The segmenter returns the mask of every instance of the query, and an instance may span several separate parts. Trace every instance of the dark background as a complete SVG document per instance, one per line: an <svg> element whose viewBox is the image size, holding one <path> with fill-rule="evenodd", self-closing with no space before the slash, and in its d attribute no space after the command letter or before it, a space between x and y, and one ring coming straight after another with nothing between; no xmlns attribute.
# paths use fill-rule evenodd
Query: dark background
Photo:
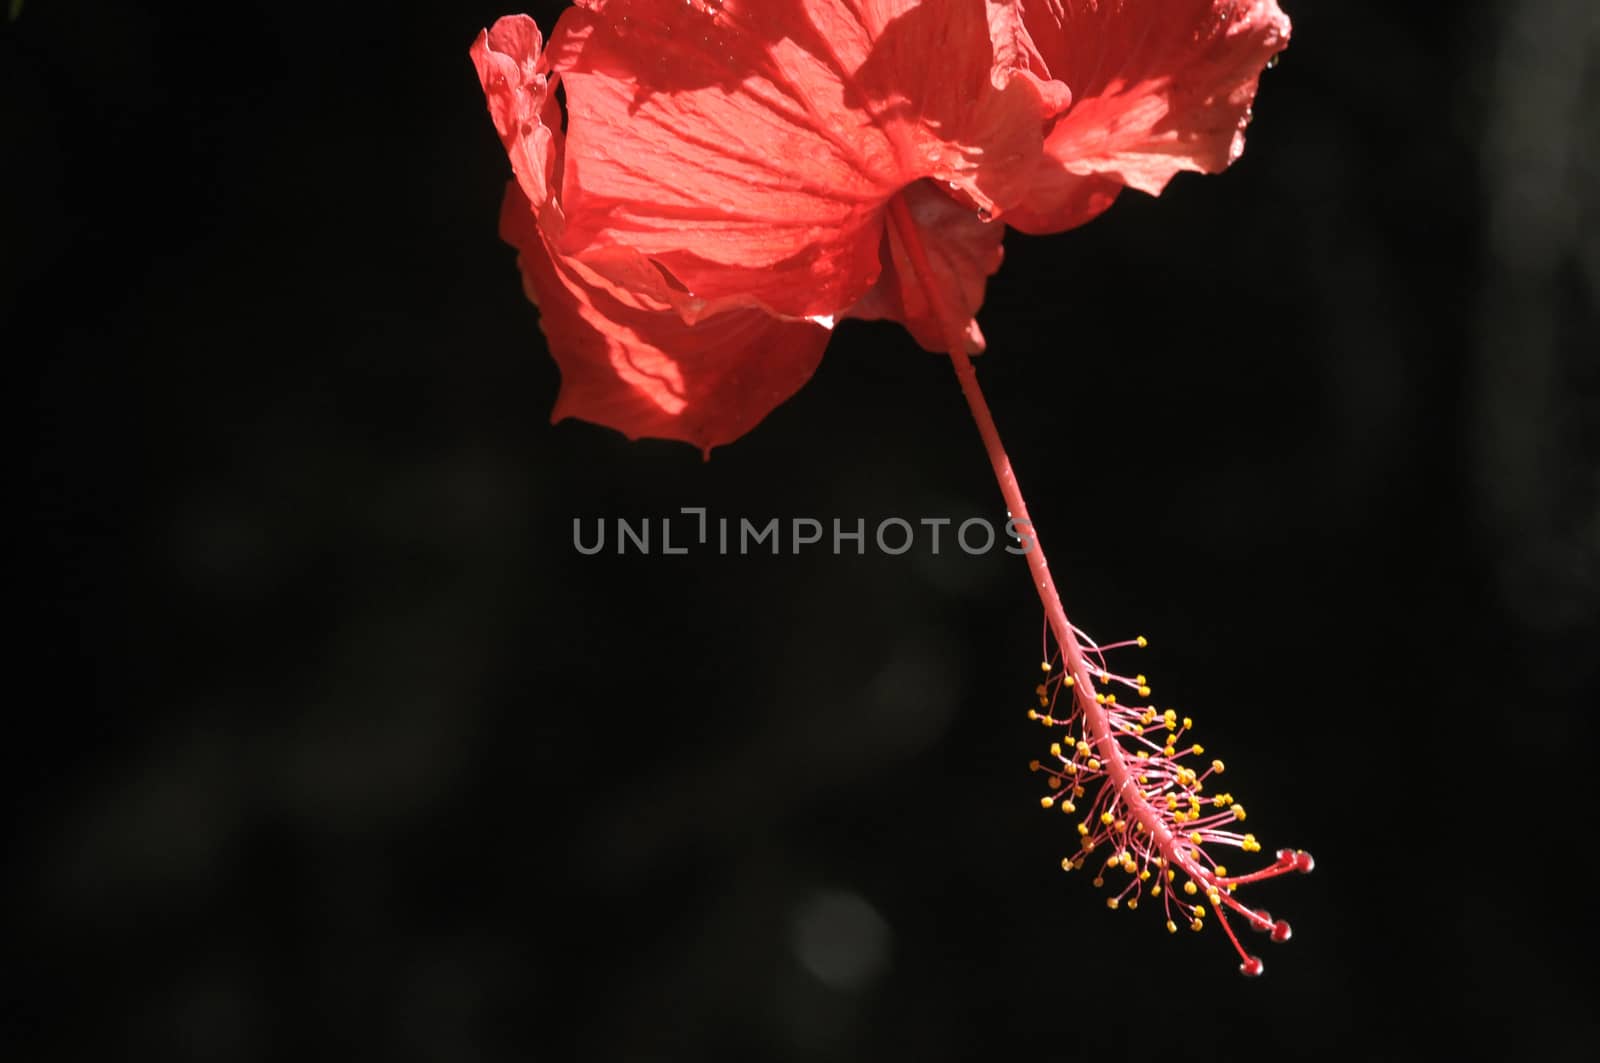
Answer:
<svg viewBox="0 0 1600 1063"><path fill-rule="evenodd" d="M23 459L5 773L15 825L6 865L12 1058L559 1060L1118 1058L1410 1057L1466 1035L1483 1056L1568 1054L1590 1036L1592 806L1600 481L1600 223L1596 14L1585 0L1439 4L1296 0L1294 45L1264 81L1246 156L1224 177L1181 176L1159 201L1131 194L1092 226L1048 240L1013 236L981 317L992 348L979 366L1074 618L1103 639L1146 633L1153 645L1128 664L1198 722L1265 845L1309 848L1319 868L1250 894L1297 929L1249 982L1217 929L1168 940L1156 912L1118 913L1056 865L1074 839L1023 767L1047 738L1026 720L1042 625L1021 561L1001 556L578 557L572 519L661 517L693 504L732 518L1004 517L984 456L948 366L887 325L842 325L815 380L747 438L714 454L546 419L559 381L494 223L507 168L465 52L477 29L514 8L479 4L228 5L186 13L134 4L31 0L0 36L0 141L5 147L0 303Z"/></svg>

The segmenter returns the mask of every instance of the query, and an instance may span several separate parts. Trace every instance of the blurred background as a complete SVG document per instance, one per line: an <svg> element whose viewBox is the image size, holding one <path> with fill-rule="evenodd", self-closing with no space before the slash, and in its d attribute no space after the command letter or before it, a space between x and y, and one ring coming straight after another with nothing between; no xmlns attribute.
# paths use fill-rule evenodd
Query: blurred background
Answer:
<svg viewBox="0 0 1600 1063"><path fill-rule="evenodd" d="M1156 912L1110 913L1086 881L1058 870L1076 838L1024 768L1049 738L1028 721L1042 622L1021 560L1003 555L579 556L572 521L657 519L700 505L717 517L1005 519L984 455L948 366L887 325L842 325L815 379L752 434L703 463L694 449L547 419L559 382L495 220L508 168L465 53L477 30L516 8L479 4L230 5L193 13L87 0L29 0L0 32L0 310L23 460L5 771L13 814L6 863L10 1059L833 1060L1312 1055L1408 1059L1466 1033L1483 1056L1565 1056L1591 1037L1589 843L1600 588L1600 76L1596 6L1584 0L1411 4L1293 0L1294 44L1264 80L1245 157L1225 177L1180 176L1159 202L1133 193L1088 228L1047 240L1012 236L980 319L991 345L979 368L1074 619L1100 638L1150 637L1130 666L1197 723L1265 845L1309 848L1319 867L1251 894L1297 930L1249 982L1217 929L1169 939ZM561 4L527 7L547 29Z"/></svg>

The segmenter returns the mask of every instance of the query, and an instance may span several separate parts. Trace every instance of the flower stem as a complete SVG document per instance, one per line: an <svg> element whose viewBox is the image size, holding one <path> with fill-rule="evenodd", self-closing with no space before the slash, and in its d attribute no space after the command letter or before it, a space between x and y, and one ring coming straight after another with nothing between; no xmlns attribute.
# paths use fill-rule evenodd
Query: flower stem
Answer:
<svg viewBox="0 0 1600 1063"><path fill-rule="evenodd" d="M1166 822L1151 806L1134 779L1124 750L1113 732L1107 710L1096 700L1093 678L1072 624L1068 621L1045 554L991 412L977 380L975 369L965 349L964 322L957 321L936 282L915 222L902 196L896 196L890 203L890 217L928 299L943 323L949 354L959 382L985 446L1012 520L1033 537L1026 559L1051 632L1063 655L1065 669L1073 680L1073 696L1084 717L1085 732L1103 765L1116 796L1150 835L1170 862L1195 876L1204 874L1176 842Z"/></svg>

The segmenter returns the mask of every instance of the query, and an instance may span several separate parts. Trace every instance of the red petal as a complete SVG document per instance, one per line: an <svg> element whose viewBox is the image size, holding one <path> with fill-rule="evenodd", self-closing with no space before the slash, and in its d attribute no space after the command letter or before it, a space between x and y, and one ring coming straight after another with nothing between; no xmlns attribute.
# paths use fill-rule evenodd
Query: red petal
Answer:
<svg viewBox="0 0 1600 1063"><path fill-rule="evenodd" d="M1083 222L1109 204L1109 191L1119 184L1157 195L1180 169L1219 173L1240 154L1261 69L1288 44L1290 25L1274 0L1152 0L1142 3L1061 4L1050 0L1007 0L1020 10L1029 36L1049 74L1072 90L1073 103L1047 136L1045 151L1056 166L1041 166L1029 209L1006 220L1028 232L1055 231ZM1100 179L1084 186L1083 178Z"/></svg>
<svg viewBox="0 0 1600 1063"><path fill-rule="evenodd" d="M482 32L469 51L477 70L494 123L509 156L515 174L528 200L541 207L549 200L559 121L546 125L547 108L553 107L543 61L541 34L534 20L524 14L500 18L490 30Z"/></svg>
<svg viewBox="0 0 1600 1063"><path fill-rule="evenodd" d="M636 294L618 291L576 259L552 256L537 225L533 208L516 182L508 185L501 218L501 236L518 248L527 294L539 305L541 325L562 374L562 387L551 420L573 417L618 429L630 438L655 437L690 442L706 451L741 437L803 385L815 370L831 333L814 323L781 321L753 308L720 313L690 327L670 306L646 307Z"/></svg>
<svg viewBox="0 0 1600 1063"><path fill-rule="evenodd" d="M905 0L590 0L563 15L548 52L566 87L570 121L562 196L567 225L560 248L606 270L595 250L622 246L648 256L693 298L681 304L688 316L729 305L754 304L791 317L837 315L861 297L877 277L885 201L914 181L930 176L958 186L977 205L1000 211L1022 196L1042 146L1041 101L1036 84L997 77L983 0L922 4Z"/></svg>
<svg viewBox="0 0 1600 1063"><path fill-rule="evenodd" d="M926 286L919 280L897 230L889 226L881 246L883 271L877 284L847 315L863 319L889 318L905 324L922 347L942 354L951 348L947 336L966 336L968 353L983 351L984 340L973 316L983 302L987 280L998 269L1003 257L1002 240L1006 225L997 221L983 221L971 207L958 202L925 180L903 191L936 282L944 294L946 305L956 309L960 318L944 323L928 302Z"/></svg>
<svg viewBox="0 0 1600 1063"><path fill-rule="evenodd" d="M1026 205L1006 214L1006 221L1019 231L1034 234L1058 233L1090 221L1110 207L1124 186L1123 182L1115 178L1102 176L1081 176L1061 166L1041 167L1036 176L1032 191Z"/></svg>
<svg viewBox="0 0 1600 1063"><path fill-rule="evenodd" d="M1019 0L987 0L990 38L993 49L996 85L1004 85L1013 77L1021 76L1033 83L1043 103L1042 117L1046 119L1055 117L1070 105L1072 95L1069 86L1051 78L1046 64L1028 30Z"/></svg>

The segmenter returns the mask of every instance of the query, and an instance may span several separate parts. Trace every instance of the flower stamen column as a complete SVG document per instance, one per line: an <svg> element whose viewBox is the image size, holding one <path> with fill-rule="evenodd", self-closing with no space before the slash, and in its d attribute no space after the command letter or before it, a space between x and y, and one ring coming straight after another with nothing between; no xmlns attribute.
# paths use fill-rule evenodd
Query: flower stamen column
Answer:
<svg viewBox="0 0 1600 1063"><path fill-rule="evenodd" d="M1208 777L1223 770L1219 760L1203 776L1177 764L1178 757L1204 752L1198 744L1178 752L1175 713L1118 706L1114 695L1096 691L1095 682L1119 681L1149 695L1142 676L1132 681L1108 672L1100 647L1092 647L1098 665L1092 668L1076 629L1067 618L1037 532L966 349L965 336L939 287L904 196L895 196L889 204L890 222L907 253L918 281L944 325L946 343L959 383L979 430L1012 520L1033 536L1026 559L1051 632L1063 656L1063 674L1039 689L1041 706L1053 704L1052 694L1067 693L1073 710L1066 721L1031 713L1048 724L1081 722L1083 741L1065 740L1075 755L1063 756L1059 743L1051 748L1059 764L1051 772L1058 793L1041 801L1048 808L1064 795L1083 795L1082 779L1104 779L1091 807L1091 818L1079 827L1083 848L1079 856L1062 861L1065 868L1082 868L1085 855L1107 840L1116 846L1107 866L1123 869L1134 877L1121 896L1131 896L1130 909L1155 873L1151 896L1161 897L1171 916L1175 906L1194 929L1202 928L1205 911L1200 904L1174 898L1178 873L1187 877L1181 889L1192 896L1203 892L1242 959L1242 973L1260 975L1264 964L1244 949L1226 919L1225 906L1241 916L1255 929L1269 931L1274 942L1290 938L1289 924L1233 900L1236 886L1293 871L1311 871L1312 859L1305 852L1281 850L1275 863L1262 871L1231 877L1200 848L1207 841L1235 845L1250 853L1260 848L1251 834L1237 835L1218 829L1224 823L1244 819L1244 810L1229 795L1199 796ZM1149 747L1130 755L1118 730ZM1147 728L1159 733L1163 726L1168 734L1159 745L1144 736ZM1210 804L1214 814L1203 817L1201 806ZM1068 813L1076 809L1068 799L1061 804ZM1121 897L1112 897L1107 904L1115 909ZM1078 780L1061 787L1064 775Z"/></svg>

